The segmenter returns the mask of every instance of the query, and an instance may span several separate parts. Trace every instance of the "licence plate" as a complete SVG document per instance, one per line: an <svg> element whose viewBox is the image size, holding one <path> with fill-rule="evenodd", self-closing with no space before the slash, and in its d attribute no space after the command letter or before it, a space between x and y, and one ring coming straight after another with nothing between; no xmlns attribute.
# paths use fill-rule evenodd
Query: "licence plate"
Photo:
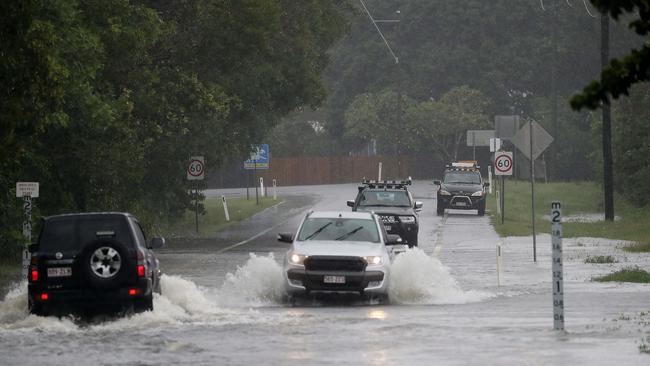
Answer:
<svg viewBox="0 0 650 366"><path fill-rule="evenodd" d="M334 276L326 275L323 277L323 281L324 283L333 284L345 284L346 280L345 281L345 276Z"/></svg>
<svg viewBox="0 0 650 366"><path fill-rule="evenodd" d="M457 201L456 206L465 206L468 204L465 202L458 202Z"/></svg>
<svg viewBox="0 0 650 366"><path fill-rule="evenodd" d="M52 268L47 268L47 273L48 277L66 277L71 276L71 267L56 267Z"/></svg>
<svg viewBox="0 0 650 366"><path fill-rule="evenodd" d="M384 225L386 231L391 231L391 225Z"/></svg>

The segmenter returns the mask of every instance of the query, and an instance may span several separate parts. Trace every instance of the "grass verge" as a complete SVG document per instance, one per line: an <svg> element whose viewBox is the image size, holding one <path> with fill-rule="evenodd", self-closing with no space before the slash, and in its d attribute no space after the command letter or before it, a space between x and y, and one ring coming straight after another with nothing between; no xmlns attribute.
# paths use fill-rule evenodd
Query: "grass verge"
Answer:
<svg viewBox="0 0 650 366"><path fill-rule="evenodd" d="M622 282L645 283L650 283L650 273L637 267L631 268L626 268L616 272L600 277L594 278L595 281L602 282Z"/></svg>
<svg viewBox="0 0 650 366"><path fill-rule="evenodd" d="M605 256L603 255L599 255L601 256L590 256L585 259L585 263L599 264L603 264L616 263L618 262L614 257L609 255Z"/></svg>
<svg viewBox="0 0 650 366"><path fill-rule="evenodd" d="M164 236L173 237L183 237L187 236L196 237L203 237L212 235L218 231L236 222L242 221L267 208L279 203L279 200L275 200L271 197L259 198L259 206L255 199L237 198L226 199L230 218L230 221L226 221L222 200L219 198L209 198L204 200L203 203L205 210L204 214L199 214L198 219L198 223L199 233L196 232L196 217L194 211L187 211L182 219L161 230Z"/></svg>
<svg viewBox="0 0 650 366"><path fill-rule="evenodd" d="M589 222L563 222L563 237L597 237L633 241L637 243L624 249L636 252L650 252L650 227L647 223L650 216L650 207L637 208L632 206L623 200L620 196L615 196L615 215L619 218L612 222L607 221ZM547 183L537 182L535 186L536 199L535 220L536 232L541 233L550 233L550 223L549 219L551 202L557 200L562 202L562 214L564 218L571 215L587 213L603 213L603 196L601 187L597 184L592 182L581 182ZM501 225L501 216L496 213L496 194L488 195L487 207L491 214L492 223L499 235L504 236L527 236L532 235L531 194L530 182L506 179L505 186L505 221Z"/></svg>

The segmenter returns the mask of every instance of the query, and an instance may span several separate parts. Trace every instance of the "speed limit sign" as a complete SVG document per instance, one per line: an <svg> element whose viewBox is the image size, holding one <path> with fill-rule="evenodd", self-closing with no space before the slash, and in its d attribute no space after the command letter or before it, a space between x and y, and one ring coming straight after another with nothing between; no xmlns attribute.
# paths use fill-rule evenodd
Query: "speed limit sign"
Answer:
<svg viewBox="0 0 650 366"><path fill-rule="evenodd" d="M512 152L501 152L496 152L495 155L494 165L495 171L495 175L513 175L513 156Z"/></svg>
<svg viewBox="0 0 650 366"><path fill-rule="evenodd" d="M190 162L187 171L187 180L204 180L204 171L205 167L204 162L204 156L194 156L190 158Z"/></svg>

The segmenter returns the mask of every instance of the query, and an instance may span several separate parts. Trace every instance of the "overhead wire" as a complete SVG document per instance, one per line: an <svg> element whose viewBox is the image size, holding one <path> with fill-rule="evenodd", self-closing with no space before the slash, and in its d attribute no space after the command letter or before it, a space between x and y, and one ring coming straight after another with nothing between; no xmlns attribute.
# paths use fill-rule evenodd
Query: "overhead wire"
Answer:
<svg viewBox="0 0 650 366"><path fill-rule="evenodd" d="M359 0L370 19L375 27L386 46L391 54L395 60L395 64L399 63L399 59L394 52L378 26L377 25L375 20L372 16L365 4L363 0Z"/></svg>

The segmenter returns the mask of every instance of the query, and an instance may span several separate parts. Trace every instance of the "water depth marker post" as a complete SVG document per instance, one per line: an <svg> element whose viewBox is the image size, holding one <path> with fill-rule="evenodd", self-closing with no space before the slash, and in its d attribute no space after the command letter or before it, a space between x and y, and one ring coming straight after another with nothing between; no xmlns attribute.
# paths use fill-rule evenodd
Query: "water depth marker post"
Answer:
<svg viewBox="0 0 650 366"><path fill-rule="evenodd" d="M551 205L551 223L552 245L552 275L553 297L554 330L564 330L564 308L563 285L562 238L561 211L561 202L557 201L553 201Z"/></svg>

